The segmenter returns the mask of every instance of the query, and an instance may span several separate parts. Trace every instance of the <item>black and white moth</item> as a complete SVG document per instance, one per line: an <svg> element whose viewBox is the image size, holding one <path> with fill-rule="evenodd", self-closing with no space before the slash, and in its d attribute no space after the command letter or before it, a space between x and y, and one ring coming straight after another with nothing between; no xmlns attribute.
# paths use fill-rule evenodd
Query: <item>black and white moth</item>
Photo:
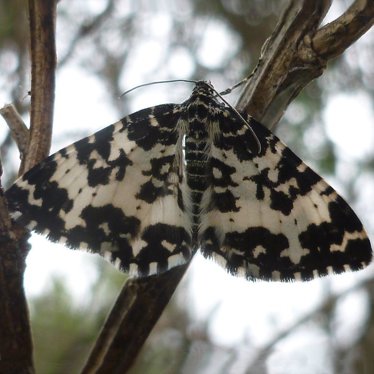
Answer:
<svg viewBox="0 0 374 374"><path fill-rule="evenodd" d="M232 274L244 276L248 279L281 280L307 280L333 273L362 269L371 262L372 252L368 237L360 221L342 197L266 128L247 115L240 116L231 108L217 100L217 96L210 83L198 81L189 99L181 104L166 104L144 109L128 116L116 123L55 153L18 179L6 193L11 214L18 223L72 248L83 248L107 257L122 270L138 276L156 274L189 261L198 249L206 257L212 257Z"/></svg>

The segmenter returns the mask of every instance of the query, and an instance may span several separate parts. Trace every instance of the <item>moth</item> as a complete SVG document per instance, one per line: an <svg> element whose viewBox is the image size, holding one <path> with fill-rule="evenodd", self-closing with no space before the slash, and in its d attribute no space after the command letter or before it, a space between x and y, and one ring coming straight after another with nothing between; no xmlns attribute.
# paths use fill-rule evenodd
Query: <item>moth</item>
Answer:
<svg viewBox="0 0 374 374"><path fill-rule="evenodd" d="M250 280L261 279L271 281L308 280L329 274L361 269L371 262L372 252L369 240L360 220L341 196L265 127L246 114L239 113L220 100L210 83L198 80L189 99L180 104L165 104L141 110L124 118L118 122L53 154L19 178L6 193L10 211L14 220L32 230L45 235L51 240L75 249L86 249L104 256L124 271L136 276L146 276L163 272L189 261L198 249L206 257L214 259L232 274L243 276Z"/></svg>

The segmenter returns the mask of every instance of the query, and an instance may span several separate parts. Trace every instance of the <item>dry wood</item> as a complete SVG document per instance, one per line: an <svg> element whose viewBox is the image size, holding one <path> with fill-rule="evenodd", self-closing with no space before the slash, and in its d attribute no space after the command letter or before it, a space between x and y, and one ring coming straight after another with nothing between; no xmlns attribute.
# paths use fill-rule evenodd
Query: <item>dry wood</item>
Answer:
<svg viewBox="0 0 374 374"><path fill-rule="evenodd" d="M29 234L17 226L12 227L7 211L5 199L1 193L0 198L0 336L0 373L35 373L32 354L33 350L27 303L24 292L23 281L25 266L25 259L29 250L27 242ZM29 140L26 153L24 141L22 145L24 154L20 170L20 174L30 168L48 155L51 140L54 97L55 49L55 25L56 1L46 0L29 0L29 11L31 44L32 74L31 107L31 124ZM19 122L16 126L21 133L26 131L23 127Z"/></svg>
<svg viewBox="0 0 374 374"><path fill-rule="evenodd" d="M0 109L0 113L6 121L11 132L12 139L17 143L18 149L20 153L20 158L24 159L27 153L29 142L29 131L22 119L20 115L12 104L9 104L4 106L4 107Z"/></svg>

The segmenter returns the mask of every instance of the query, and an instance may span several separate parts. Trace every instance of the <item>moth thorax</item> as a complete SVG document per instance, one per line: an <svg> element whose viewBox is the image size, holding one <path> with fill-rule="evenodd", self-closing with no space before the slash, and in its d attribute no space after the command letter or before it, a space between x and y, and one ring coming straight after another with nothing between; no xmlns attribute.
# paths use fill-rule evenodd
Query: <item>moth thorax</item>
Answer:
<svg viewBox="0 0 374 374"><path fill-rule="evenodd" d="M209 166L210 160L207 151L209 147L209 140L207 132L205 131L204 137L200 138L196 133L192 133L192 136L186 136L185 141L186 180L191 193L192 221L193 227L197 229L200 222L202 196L210 184L211 176L209 172ZM199 131L198 135L203 135Z"/></svg>

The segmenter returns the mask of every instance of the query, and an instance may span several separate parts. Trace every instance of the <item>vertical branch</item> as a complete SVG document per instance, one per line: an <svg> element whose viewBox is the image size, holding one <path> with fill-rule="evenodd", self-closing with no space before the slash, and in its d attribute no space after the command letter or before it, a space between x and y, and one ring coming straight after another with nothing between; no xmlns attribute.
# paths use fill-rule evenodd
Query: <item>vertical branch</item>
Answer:
<svg viewBox="0 0 374 374"><path fill-rule="evenodd" d="M32 353L32 342L27 305L23 285L23 276L25 268L25 258L29 249L27 242L27 237L23 230L17 231L12 228L1 186L0 187L0 317L0 373L21 373L30 374L34 373ZM3 171L0 170L0 177Z"/></svg>
<svg viewBox="0 0 374 374"><path fill-rule="evenodd" d="M29 0L30 35L31 47L31 74L32 78L31 87L31 111L30 140L27 155L24 162L21 166L20 174L26 171L43 159L48 156L51 142L54 100L56 58L55 35L56 0Z"/></svg>
<svg viewBox="0 0 374 374"><path fill-rule="evenodd" d="M0 373L34 373L34 368L32 354L32 342L27 305L23 285L23 278L25 267L25 259L29 250L27 242L28 234L19 227L13 227L9 217L5 200L0 185ZM48 155L51 138L54 100L55 48L55 24L56 0L29 0L29 15L30 23L32 71L31 108L31 130L26 155L21 164L20 174Z"/></svg>

